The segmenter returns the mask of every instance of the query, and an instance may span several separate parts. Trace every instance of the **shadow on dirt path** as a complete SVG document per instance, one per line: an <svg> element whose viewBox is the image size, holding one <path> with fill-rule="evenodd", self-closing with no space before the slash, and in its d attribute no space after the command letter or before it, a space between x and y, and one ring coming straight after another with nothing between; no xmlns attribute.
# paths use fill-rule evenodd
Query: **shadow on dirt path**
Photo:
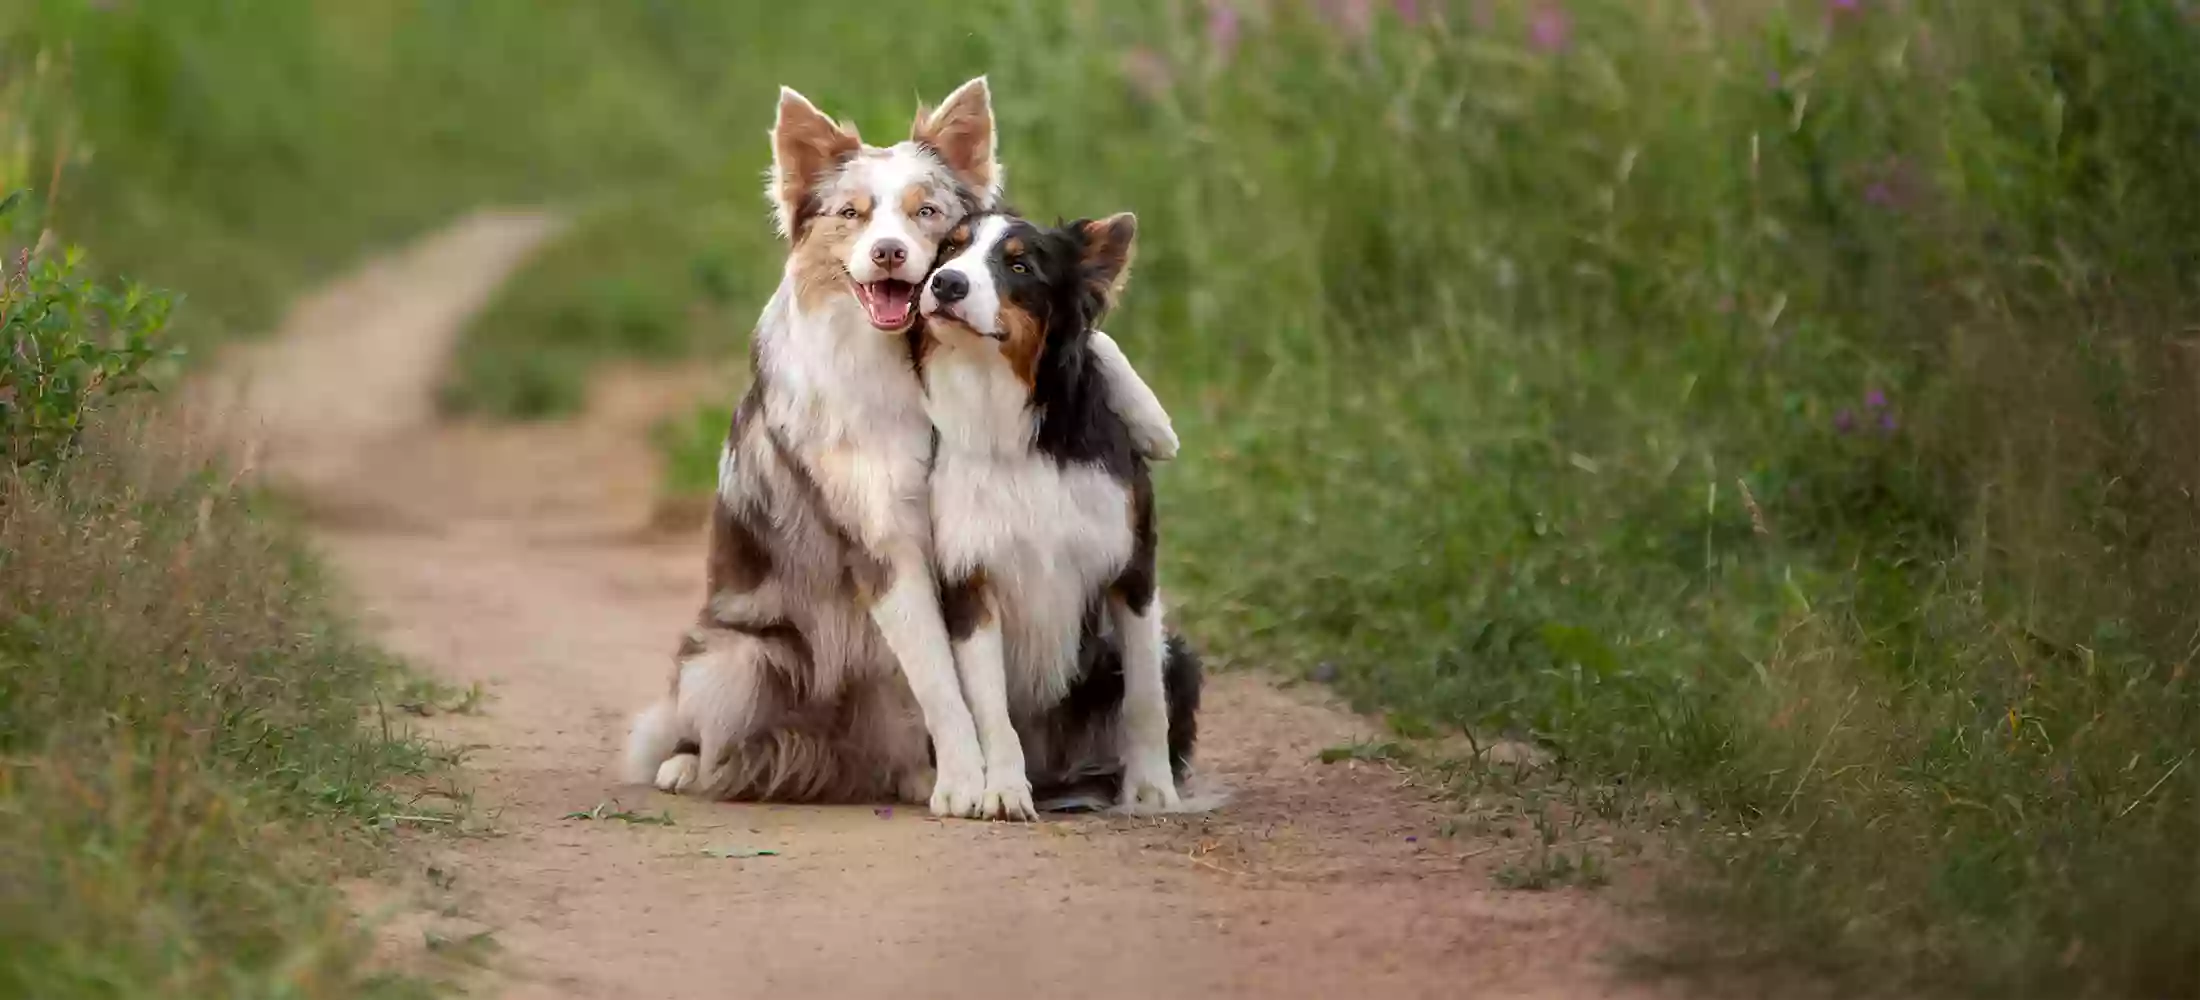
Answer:
<svg viewBox="0 0 2200 1000"><path fill-rule="evenodd" d="M1437 836L1447 813L1407 776L1378 762L1320 765L1318 751L1380 731L1314 693L1241 672L1213 678L1200 769L1234 795L1218 813L1162 820L1088 819L1020 825L933 821L920 810L706 804L615 785L611 773L627 714L661 689L676 636L698 604L702 565L700 532L648 532L656 473L645 436L652 419L729 387L707 375L614 375L603 380L585 418L509 429L437 422L432 391L463 323L557 226L547 216L494 212L467 218L301 301L276 339L239 350L204 387L255 447L258 463L302 497L345 585L385 643L455 685L481 684L490 697L482 714L427 719L432 736L472 747L467 770L486 833L420 838L418 849L439 874L441 907L493 937L492 976L476 990L510 997L985 996L1110 997L1577 997L1645 994L1611 967L1615 946L1641 929L1591 893L1500 891L1489 874L1515 843ZM669 811L671 826L565 818L608 802L652 817ZM741 859L710 852L777 851Z"/></svg>

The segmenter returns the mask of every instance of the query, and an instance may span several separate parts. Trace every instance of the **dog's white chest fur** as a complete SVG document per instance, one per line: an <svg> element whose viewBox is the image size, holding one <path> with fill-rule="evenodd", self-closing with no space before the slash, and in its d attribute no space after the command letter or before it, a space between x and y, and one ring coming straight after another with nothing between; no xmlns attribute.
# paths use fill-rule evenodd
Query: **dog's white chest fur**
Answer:
<svg viewBox="0 0 2200 1000"><path fill-rule="evenodd" d="M1094 598L1128 565L1133 549L1129 490L1097 467L1060 463L1032 447L1035 425L1027 389L990 348L941 346L926 363L927 406L941 439L930 477L936 556L943 576L961 577L982 569L1000 605L1009 699L1017 716L1044 710L1059 702L1073 679L1083 627Z"/></svg>
<svg viewBox="0 0 2200 1000"><path fill-rule="evenodd" d="M818 315L803 315L791 309L789 289L784 285L766 309L766 326L785 332L765 342L764 353L780 391L769 403L773 424L812 460L811 474L827 500L868 550L879 552L900 541L921 542L930 526L925 511L927 466L931 448L931 429L924 411L921 387L910 371L906 342L898 336L870 331L851 300L839 299ZM786 317L779 327L771 327L775 314ZM852 337L839 331L858 330Z"/></svg>

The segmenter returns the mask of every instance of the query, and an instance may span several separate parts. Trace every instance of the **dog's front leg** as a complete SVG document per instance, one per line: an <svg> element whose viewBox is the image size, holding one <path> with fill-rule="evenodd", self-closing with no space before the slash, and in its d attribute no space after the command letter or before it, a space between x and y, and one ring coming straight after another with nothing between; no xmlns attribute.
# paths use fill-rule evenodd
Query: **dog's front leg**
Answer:
<svg viewBox="0 0 2200 1000"><path fill-rule="evenodd" d="M1175 808L1180 801L1174 782L1168 744L1168 710L1164 679L1165 638L1160 593L1156 590L1119 587L1109 597L1109 611L1122 651L1125 685L1119 732L1119 750L1124 769L1120 800L1123 806L1137 808Z"/></svg>
<svg viewBox="0 0 2200 1000"><path fill-rule="evenodd" d="M1139 452L1150 461L1168 461L1178 453L1179 442L1168 413L1152 389L1134 369L1115 341L1104 332L1095 330L1089 342L1092 356L1101 368L1108 406L1126 425Z"/></svg>
<svg viewBox="0 0 2200 1000"><path fill-rule="evenodd" d="M1037 815L1021 743L1009 713L1001 621L997 601L982 572L943 587L942 610L963 690L973 715L985 763L986 781L980 817L1035 821Z"/></svg>
<svg viewBox="0 0 2200 1000"><path fill-rule="evenodd" d="M912 546L888 556L889 581L885 594L869 610L889 650L895 655L917 701L934 746L936 775L930 802L931 811L938 816L977 817L985 790L984 760L974 722L959 685L933 573L921 550Z"/></svg>

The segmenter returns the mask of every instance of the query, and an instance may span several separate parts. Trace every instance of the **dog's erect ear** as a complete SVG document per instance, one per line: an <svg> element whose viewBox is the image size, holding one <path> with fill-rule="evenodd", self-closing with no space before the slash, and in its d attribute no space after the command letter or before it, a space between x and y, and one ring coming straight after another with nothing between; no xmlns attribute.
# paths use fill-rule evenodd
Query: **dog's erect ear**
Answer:
<svg viewBox="0 0 2200 1000"><path fill-rule="evenodd" d="M995 125L987 79L981 76L967 82L950 94L936 111L920 107L909 138L935 151L953 172L980 195L984 208L993 208L1001 190L1002 172L996 158Z"/></svg>
<svg viewBox="0 0 2200 1000"><path fill-rule="evenodd" d="M772 137L774 160L768 187L780 235L792 237L796 232L813 195L820 178L859 151L862 143L854 129L842 127L794 90L782 86Z"/></svg>
<svg viewBox="0 0 2200 1000"><path fill-rule="evenodd" d="M1084 293L1097 312L1112 307L1128 278L1135 247L1137 220L1133 214L1126 212L1096 220L1080 220L1071 227L1080 240L1080 274Z"/></svg>

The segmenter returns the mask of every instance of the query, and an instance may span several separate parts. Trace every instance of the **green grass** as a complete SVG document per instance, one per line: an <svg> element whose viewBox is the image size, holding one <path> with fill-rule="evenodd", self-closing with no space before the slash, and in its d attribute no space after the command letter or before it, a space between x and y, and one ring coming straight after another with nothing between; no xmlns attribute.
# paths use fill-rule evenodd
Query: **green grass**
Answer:
<svg viewBox="0 0 2200 1000"><path fill-rule="evenodd" d="M268 521L225 469L186 458L188 444L110 420L94 428L90 447L45 476L0 474L0 940L0 995L28 997L386 997L423 995L420 983L378 973L367 963L370 943L330 878L371 868L387 827L440 806L399 793L399 785L442 766L382 710L378 692L399 685L395 664L355 640L294 537Z"/></svg>
<svg viewBox="0 0 2200 1000"><path fill-rule="evenodd" d="M793 84L876 139L898 136L918 98L991 73L1015 202L1040 217L1137 210L1144 244L1125 309L1108 324L1175 411L1188 451L1161 475L1173 608L1220 660L1320 673L1410 734L1466 729L1532 738L1551 755L1553 779L1622 813L1614 787L1679 814L1695 877L1680 896L1733 943L1886 983L1953 985L1997 995L2168 995L2200 982L2200 798L2192 610L2200 601L2191 330L2200 244L2200 26L2183 0L1460 0L1406 4L1188 4L923 4L890 21L830 5L212 3L42 3L0 15L20 82L25 52L67 53L73 126L26 159L70 163L60 226L127 270L189 292L207 327L259 326L285 294L369 246L478 201L559 197L578 223L473 330L443 397L452 408L531 416L576 406L590 366L613 356L736 355L778 265L759 191L773 86ZM717 414L668 429L676 483L708 484ZM1525 884L1572 880L1600 862L1549 846L1508 877Z"/></svg>
<svg viewBox="0 0 2200 1000"><path fill-rule="evenodd" d="M452 818L426 792L400 793L446 764L384 712L384 692L403 693L405 710L469 707L474 698L444 698L353 637L299 541L230 470L174 430L175 418L124 417L118 400L171 369L167 295L87 280L83 254L64 242L74 202L7 196L0 212L0 528L0 942L0 997L354 998L426 996L427 984L374 968L370 941L333 879L371 869L396 824ZM54 194L50 157L74 117L73 98L52 61L23 66L0 59L0 196L33 184ZM14 9L0 16L0 43L12 37Z"/></svg>
<svg viewBox="0 0 2200 1000"><path fill-rule="evenodd" d="M913 75L934 88L983 69L993 74L1016 202L1043 216L1138 210L1144 243L1126 309L1108 324L1175 408L1188 453L1161 475L1175 608L1221 659L1323 673L1412 732L1472 730L1533 738L1580 795L1653 787L1697 864L1677 895L1734 947L1887 983L2024 995L2175 993L2200 980L2200 877L2183 846L2200 833L2192 600L2200 583L2189 358L2200 163L2200 27L2179 3L1715 3L1580 1L1461 9L1412 25L1380 6L1364 36L1296 3L1246 9L1227 51L1195 11L941 9L910 44L967 32L968 56ZM775 258L747 183L691 209L752 220L741 240L667 227L655 251L592 275L606 289L711 253L744 255L767 281ZM513 290L532 315L578 315L602 297L551 263ZM713 412L666 432L676 487L708 485ZM707 310L693 338L735 351L759 288ZM1597 862L1559 852L1508 869L1522 886L1581 878ZM886 136L901 118L825 94L823 104ZM1536 7L1567 11L1563 44L1536 44ZM755 94L753 123L767 120L766 81L729 68L726 86ZM517 333L491 324L471 349L510 358ZM764 146L742 131L724 154L761 170Z"/></svg>

